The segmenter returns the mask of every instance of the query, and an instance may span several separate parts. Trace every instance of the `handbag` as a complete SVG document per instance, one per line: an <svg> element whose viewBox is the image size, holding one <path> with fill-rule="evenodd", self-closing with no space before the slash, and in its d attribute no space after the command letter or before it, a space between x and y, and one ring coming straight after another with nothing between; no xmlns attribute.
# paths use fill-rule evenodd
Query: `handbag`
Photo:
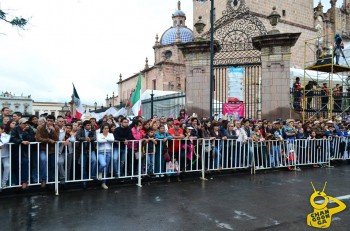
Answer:
<svg viewBox="0 0 350 231"><path fill-rule="evenodd" d="M165 162L167 162L171 161L171 158L168 152L164 153L164 158Z"/></svg>

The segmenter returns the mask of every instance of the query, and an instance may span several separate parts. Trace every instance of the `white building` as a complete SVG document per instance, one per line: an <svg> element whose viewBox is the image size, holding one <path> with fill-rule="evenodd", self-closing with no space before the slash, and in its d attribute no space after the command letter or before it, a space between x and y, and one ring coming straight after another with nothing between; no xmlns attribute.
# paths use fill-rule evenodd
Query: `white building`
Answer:
<svg viewBox="0 0 350 231"><path fill-rule="evenodd" d="M20 112L24 115L29 115L32 113L33 107L33 100L32 100L30 95L28 96L22 96L24 95L19 96L15 96L15 95L8 92L2 92L0 96L0 100L1 108L6 107L10 108L10 113L16 112Z"/></svg>

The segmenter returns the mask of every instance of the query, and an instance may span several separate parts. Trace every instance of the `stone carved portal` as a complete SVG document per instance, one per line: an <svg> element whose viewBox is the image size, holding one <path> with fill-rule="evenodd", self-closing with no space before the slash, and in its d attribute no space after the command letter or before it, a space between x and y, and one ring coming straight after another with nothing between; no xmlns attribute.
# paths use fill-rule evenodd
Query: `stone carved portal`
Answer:
<svg viewBox="0 0 350 231"><path fill-rule="evenodd" d="M219 114L222 113L222 104L228 102L228 67L240 67L244 68L244 93L245 117L260 118L261 112L261 93L260 89L261 77L261 58L260 51L254 49L251 38L267 34L267 30L261 21L250 13L248 8L245 3L245 0L227 0L226 9L223 13L223 16L214 23L214 39L218 41L222 49L214 55L214 61L214 107L214 112ZM208 40L210 37L210 31L204 35Z"/></svg>
<svg viewBox="0 0 350 231"><path fill-rule="evenodd" d="M214 56L214 65L222 65L241 64L245 65L251 63L260 63L260 52L254 49L252 43L252 38L261 35L267 34L267 30L261 21L256 17L250 14L248 7L245 4L245 0L227 0L227 5L222 17L214 23L214 39L220 42L221 50ZM209 39L209 33L207 35Z"/></svg>

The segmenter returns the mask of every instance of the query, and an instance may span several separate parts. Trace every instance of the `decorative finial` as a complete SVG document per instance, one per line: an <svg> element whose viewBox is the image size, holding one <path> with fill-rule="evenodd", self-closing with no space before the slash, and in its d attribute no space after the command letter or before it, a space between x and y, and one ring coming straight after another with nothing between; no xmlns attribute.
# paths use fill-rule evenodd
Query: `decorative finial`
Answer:
<svg viewBox="0 0 350 231"><path fill-rule="evenodd" d="M178 3L178 10L181 10L181 1L179 0Z"/></svg>
<svg viewBox="0 0 350 231"><path fill-rule="evenodd" d="M198 19L199 19L194 25L195 28L198 34L201 34L202 33L204 28L206 25L202 20L202 16L199 16Z"/></svg>
<svg viewBox="0 0 350 231"><path fill-rule="evenodd" d="M148 62L148 58L146 56L145 65L145 69L148 69L149 67Z"/></svg>
<svg viewBox="0 0 350 231"><path fill-rule="evenodd" d="M123 81L122 80L122 74L120 72L119 78L119 82Z"/></svg>
<svg viewBox="0 0 350 231"><path fill-rule="evenodd" d="M160 45L159 38L158 34L157 33L155 39L157 40L155 42L155 46L159 46Z"/></svg>
<svg viewBox="0 0 350 231"><path fill-rule="evenodd" d="M274 6L273 5L273 10L269 16L267 17L270 22L271 26L272 26L272 30L267 33L271 34L275 34L280 33L279 30L276 29L276 27L278 23L280 18L281 18L280 14L276 11L276 7Z"/></svg>

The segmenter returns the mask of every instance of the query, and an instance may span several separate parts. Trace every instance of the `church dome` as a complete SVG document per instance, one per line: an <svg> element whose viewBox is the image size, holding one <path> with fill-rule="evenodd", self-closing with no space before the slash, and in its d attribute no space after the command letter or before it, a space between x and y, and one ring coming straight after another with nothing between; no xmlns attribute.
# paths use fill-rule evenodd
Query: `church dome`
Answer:
<svg viewBox="0 0 350 231"><path fill-rule="evenodd" d="M176 10L174 14L173 13L173 17L182 16L186 16L184 12L181 10Z"/></svg>
<svg viewBox="0 0 350 231"><path fill-rule="evenodd" d="M164 32L164 33L161 38L161 45L168 45L176 42L178 27L173 27ZM184 27L183 26L179 28L180 31L180 35L181 43L185 43L190 42L193 40L193 35L192 30L188 29L190 28Z"/></svg>

